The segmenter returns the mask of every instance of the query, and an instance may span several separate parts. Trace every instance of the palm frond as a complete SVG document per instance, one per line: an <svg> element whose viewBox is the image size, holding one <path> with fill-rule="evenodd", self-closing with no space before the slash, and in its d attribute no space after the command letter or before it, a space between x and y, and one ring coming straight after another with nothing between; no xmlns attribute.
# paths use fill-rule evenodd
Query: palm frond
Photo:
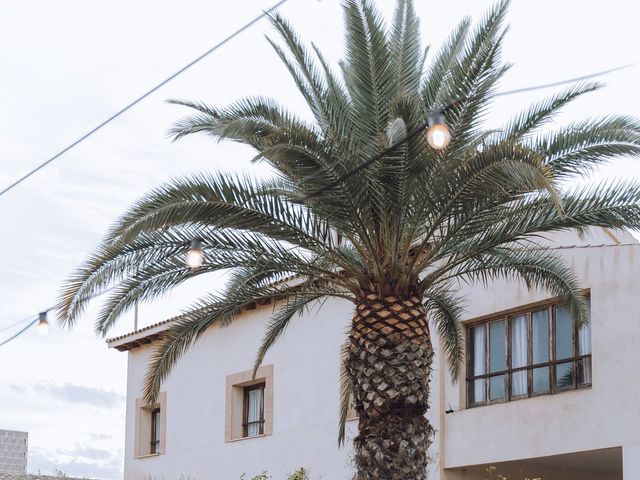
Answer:
<svg viewBox="0 0 640 480"><path fill-rule="evenodd" d="M523 280L529 289L539 289L549 292L554 296L559 298L566 306L569 312L580 324L586 321L587 304L578 278L575 272L567 265L565 261L554 253L536 248L510 248L506 246L493 249L470 259L438 280L442 282L449 282L457 278L481 282L486 285L490 280L503 279L511 281Z"/></svg>
<svg viewBox="0 0 640 480"><path fill-rule="evenodd" d="M501 139L517 138L521 138L551 121L559 112L561 108L585 94L599 89L603 85L596 83L585 83L571 86L564 91L556 94L549 98L535 103L525 111L517 115L506 124L506 126L500 129L500 133Z"/></svg>
<svg viewBox="0 0 640 480"><path fill-rule="evenodd" d="M263 362L265 356L275 343L286 330L291 320L296 314L301 315L309 304L329 295L332 293L332 289L323 289L319 288L317 293L309 293L305 295L297 295L289 297L284 305L275 313L267 324L265 333L257 352L253 370L254 375L257 370Z"/></svg>
<svg viewBox="0 0 640 480"><path fill-rule="evenodd" d="M350 344L348 340L341 345L340 350L341 365L339 382L340 386L339 414L338 437L338 445L341 446L344 444L346 436L346 423L353 396L353 392L351 380L349 377L346 363Z"/></svg>
<svg viewBox="0 0 640 480"><path fill-rule="evenodd" d="M225 327L229 326L242 309L252 304L262 304L315 293L313 289L307 290L298 286L285 283L280 285L271 285L259 288L248 286L240 289L228 290L222 295L209 295L197 303L188 311L173 320L158 342L150 361L145 376L143 388L143 397L146 403L154 403L161 386L179 359L188 349L197 340L212 326Z"/></svg>
<svg viewBox="0 0 640 480"><path fill-rule="evenodd" d="M452 381L456 381L462 369L464 360L464 338L462 326L463 299L454 294L453 290L450 286L437 288L433 287L426 292L424 296L424 303L430 318L434 323L438 333Z"/></svg>

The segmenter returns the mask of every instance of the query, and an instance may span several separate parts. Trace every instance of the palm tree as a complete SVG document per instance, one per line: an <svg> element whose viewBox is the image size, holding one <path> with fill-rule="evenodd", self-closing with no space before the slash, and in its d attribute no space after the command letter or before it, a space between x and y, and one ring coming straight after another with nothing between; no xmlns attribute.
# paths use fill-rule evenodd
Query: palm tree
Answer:
<svg viewBox="0 0 640 480"><path fill-rule="evenodd" d="M354 441L356 480L426 479L427 454L433 431L425 416L429 399L429 380L434 353L429 330L436 328L453 378L461 371L463 344L458 281L485 282L498 277L523 281L561 298L578 321L584 321L585 304L578 280L568 265L550 251L541 249L536 239L540 233L589 227L636 228L640 227L640 185L628 182L576 186L573 182L616 155L640 155L640 123L628 117L614 116L575 123L552 131L542 130L563 106L599 86L583 83L531 106L499 129L487 129L482 121L507 67L500 59L507 2L498 3L473 29L465 18L436 53L426 55L420 43L419 25L411 0L399 0L389 29L369 0L345 0L346 54L337 74L314 45L308 50L284 18L271 19L282 43L270 41L307 103L313 118L307 122L268 98L247 97L221 109L190 101L172 101L193 111L171 130L175 139L199 132L249 145L257 152L253 160L268 163L276 173L268 180L215 172L171 182L147 194L115 223L98 249L66 283L59 303L59 318L66 326L74 324L93 295L115 286L97 319L96 330L104 336L124 312L138 302L151 300L194 276L227 269L233 273L224 293L208 295L173 321L157 345L144 384L145 399L151 401L180 356L212 325L228 325L246 304L276 301L279 307L269 322L255 362L256 368L295 315L311 303L335 296L354 304L345 365L348 384L342 395L342 415L351 397L359 417L359 432ZM453 135L447 149L435 150L428 145L423 134L411 134L436 112L443 115ZM184 266L184 255L193 239L200 239L207 253L203 266L192 269Z"/></svg>

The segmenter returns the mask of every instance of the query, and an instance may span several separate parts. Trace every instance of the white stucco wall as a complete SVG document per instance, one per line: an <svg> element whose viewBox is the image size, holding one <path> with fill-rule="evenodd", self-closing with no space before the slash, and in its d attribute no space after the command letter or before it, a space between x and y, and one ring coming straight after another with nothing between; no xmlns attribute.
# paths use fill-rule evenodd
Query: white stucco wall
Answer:
<svg viewBox="0 0 640 480"><path fill-rule="evenodd" d="M321 307L293 320L291 326L263 363L274 365L274 435L225 443L225 376L250 368L272 306L244 314L227 329L211 328L182 359L162 388L167 392L166 454L135 460L133 452L135 405L153 344L129 351L125 479L130 480L153 478L171 480L190 475L195 480L237 480L243 472L249 477L267 469L277 480L301 466L309 470L313 479L338 480L351 478L350 448L337 449L337 433L340 348L352 313L349 302L327 300ZM639 448L640 408L635 403L640 394L637 378L637 347L640 343L640 326L635 317L640 308L636 268L640 247L617 247L561 250L580 275L592 296L593 389L577 391L466 410L460 384L454 385L440 366L437 351L432 380L430 419L437 431L430 453L432 460L431 478L459 478L460 467L623 445L625 470L640 473L637 461ZM549 298L545 292L528 292L525 286L498 282L488 288L465 287L468 319ZM554 238L558 245L615 243L609 236L601 232L581 240L568 233ZM634 240L626 234L615 233L623 244ZM456 411L450 415L443 415L449 406ZM356 422L348 422L352 430Z"/></svg>
<svg viewBox="0 0 640 480"><path fill-rule="evenodd" d="M463 384L452 385L448 381L445 397L456 412L445 417L444 466L450 468L606 448L638 443L640 422L638 370L638 346L640 342L640 296L638 268L640 249L637 245L563 250L559 252L573 267L591 293L591 310L593 385L591 389L574 391L464 410ZM489 289L467 288L465 293L468 300L468 318L478 317L547 298L544 292L528 292L524 286L495 281ZM584 241L591 244L612 243L611 239L602 233L589 235ZM558 244L576 243L568 233L557 237ZM617 237L624 243L634 241L630 236L617 232ZM640 478L640 470L635 470L635 476L627 478Z"/></svg>
<svg viewBox="0 0 640 480"><path fill-rule="evenodd" d="M152 345L129 351L125 477L132 480L145 479L149 475L172 480L188 474L197 479L239 479L243 472L249 477L266 469L278 479L300 467L322 473L325 479L348 478L349 458L347 449L337 450L338 391L340 354L339 349L350 314L349 303L330 301L325 303L320 314L313 312L304 319L296 318L283 339L273 348L263 364L274 364L274 420L273 435L224 443L225 413L225 379L227 375L251 368L256 350L273 307L267 306L242 316L235 324L223 329L210 329L182 359L163 387L167 394L166 455L139 459L133 459L134 417L134 400L141 384Z"/></svg>

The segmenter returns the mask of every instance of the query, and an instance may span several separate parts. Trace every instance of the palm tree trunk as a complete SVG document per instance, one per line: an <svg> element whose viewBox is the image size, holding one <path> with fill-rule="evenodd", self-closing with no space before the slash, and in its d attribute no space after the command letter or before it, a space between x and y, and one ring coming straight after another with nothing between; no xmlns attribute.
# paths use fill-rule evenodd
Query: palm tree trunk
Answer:
<svg viewBox="0 0 640 480"><path fill-rule="evenodd" d="M389 294L382 298L375 294L369 294L358 304L353 320L350 336L350 348L347 359L347 369L353 388L355 408L359 416L359 432L354 441L356 473L354 480L424 480L427 474L427 449L431 442L433 430L425 416L428 407L429 391L429 380L433 356L425 310L420 300L415 297L403 298Z"/></svg>

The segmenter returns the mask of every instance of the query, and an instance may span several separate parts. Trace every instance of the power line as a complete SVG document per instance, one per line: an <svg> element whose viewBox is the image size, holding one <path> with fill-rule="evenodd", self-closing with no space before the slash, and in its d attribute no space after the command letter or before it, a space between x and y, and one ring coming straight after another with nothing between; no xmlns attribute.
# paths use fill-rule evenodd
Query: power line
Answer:
<svg viewBox="0 0 640 480"><path fill-rule="evenodd" d="M280 0L280 1L228 36L208 50L181 68L112 115L91 130L51 157L0 191L0 196L5 194L71 149L91 136L105 126L140 102L163 86L218 49L265 17L289 0Z"/></svg>
<svg viewBox="0 0 640 480"><path fill-rule="evenodd" d="M353 169L347 172L335 181L308 194L304 198L309 199L317 196L330 189L335 187L347 179L367 168L372 164L386 155L394 151L398 147L412 139L426 128L429 122L429 118L423 123L415 128L402 138ZM637 65L637 63L633 63L597 72L582 76L564 80L506 91L493 94L493 97L498 97L511 95L554 87L586 80L632 67ZM432 111L428 116L444 112L449 109L454 107L460 102L479 98L476 96L464 96L456 99L447 105L438 110Z"/></svg>

